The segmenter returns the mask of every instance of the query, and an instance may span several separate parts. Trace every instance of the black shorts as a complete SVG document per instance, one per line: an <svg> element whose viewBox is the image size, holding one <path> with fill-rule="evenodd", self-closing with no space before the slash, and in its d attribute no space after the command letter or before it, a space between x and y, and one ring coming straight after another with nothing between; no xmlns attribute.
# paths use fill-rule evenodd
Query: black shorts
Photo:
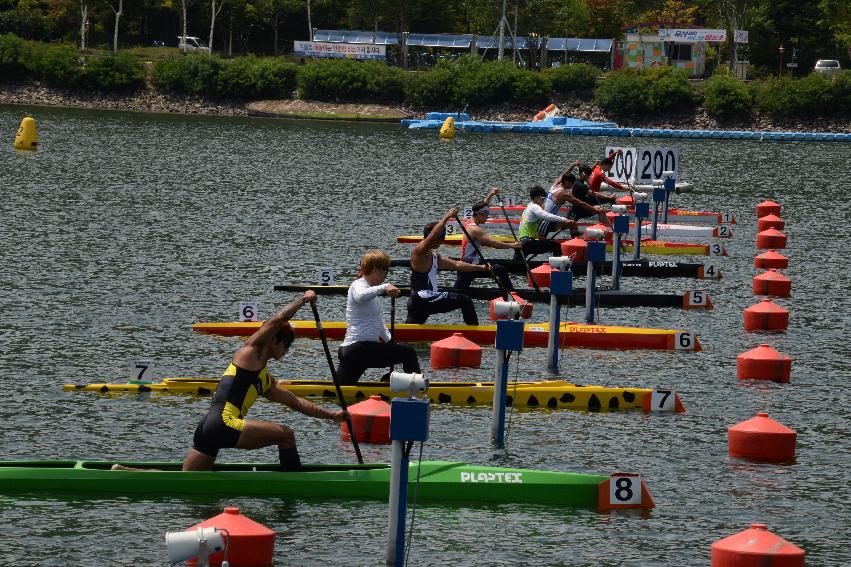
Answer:
<svg viewBox="0 0 851 567"><path fill-rule="evenodd" d="M193 440L193 448L198 451L215 459L221 448L235 448L242 431L227 426L222 419L222 412L225 406L225 402L213 402L208 413L199 423L194 433Z"/></svg>

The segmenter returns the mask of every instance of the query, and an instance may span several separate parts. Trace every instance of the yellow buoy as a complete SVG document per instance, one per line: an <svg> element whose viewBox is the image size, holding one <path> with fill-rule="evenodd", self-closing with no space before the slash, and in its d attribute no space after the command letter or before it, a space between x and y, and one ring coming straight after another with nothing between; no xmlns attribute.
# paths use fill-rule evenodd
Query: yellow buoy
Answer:
<svg viewBox="0 0 851 567"><path fill-rule="evenodd" d="M449 140L455 140L455 122L454 118L450 116L446 118L443 124L440 129L439 135L440 139Z"/></svg>
<svg viewBox="0 0 851 567"><path fill-rule="evenodd" d="M38 141L38 137L35 118L30 117L23 118L15 139L14 145L14 149L35 151L37 149Z"/></svg>

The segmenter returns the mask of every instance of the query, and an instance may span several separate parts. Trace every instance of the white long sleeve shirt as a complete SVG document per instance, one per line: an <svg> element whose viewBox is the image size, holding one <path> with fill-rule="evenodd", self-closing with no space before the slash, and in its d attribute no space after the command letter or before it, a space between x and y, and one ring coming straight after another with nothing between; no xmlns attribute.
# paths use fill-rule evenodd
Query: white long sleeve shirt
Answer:
<svg viewBox="0 0 851 567"><path fill-rule="evenodd" d="M350 285L347 296L346 313L347 328L344 340L340 346L346 346L356 342L365 341L377 342L382 338L386 341L390 340L390 334L384 322L382 309L378 296L384 293L389 284L385 283L377 286L370 286L364 278L359 278Z"/></svg>

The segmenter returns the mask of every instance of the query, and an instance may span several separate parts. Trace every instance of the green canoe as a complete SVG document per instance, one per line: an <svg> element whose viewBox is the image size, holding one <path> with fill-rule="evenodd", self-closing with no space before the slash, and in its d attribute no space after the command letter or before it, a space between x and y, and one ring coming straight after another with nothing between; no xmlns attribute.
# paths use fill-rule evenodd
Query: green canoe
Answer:
<svg viewBox="0 0 851 567"><path fill-rule="evenodd" d="M217 464L214 471L182 472L177 462L120 462L124 466L159 470L109 470L115 461L28 461L0 462L0 492L64 491L91 494L158 494L181 495L280 496L387 500L391 467L385 464L345 465L308 465L300 472L281 472L276 464ZM422 461L418 499L446 502L474 502L529 503L598 509L608 509L608 491L599 488L609 480L608 476L469 465L458 462ZM640 487L639 493L648 495L635 507L648 508L654 505L645 487ZM417 473L417 463L411 462L409 472L410 488L413 488Z"/></svg>

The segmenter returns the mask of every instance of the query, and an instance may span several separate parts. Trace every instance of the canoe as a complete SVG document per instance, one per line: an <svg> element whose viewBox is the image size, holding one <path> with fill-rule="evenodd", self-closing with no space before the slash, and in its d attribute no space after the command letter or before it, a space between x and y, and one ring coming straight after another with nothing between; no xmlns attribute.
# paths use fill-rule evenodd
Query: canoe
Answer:
<svg viewBox="0 0 851 567"><path fill-rule="evenodd" d="M718 256L727 256L728 254L724 246L718 243L709 244L674 242L654 240L641 240L641 253L664 255L695 255ZM422 235L406 235L397 237L397 242L405 244L416 244L423 240ZM461 246L462 234L446 235L442 243L443 245ZM626 253L633 252L633 240L624 238L622 251ZM514 242L512 235L490 235L496 239L505 242ZM612 253L612 243L607 241L607 252ZM555 238L555 242L560 243L568 240L564 238Z"/></svg>
<svg viewBox="0 0 851 567"><path fill-rule="evenodd" d="M714 212L706 211L694 211L670 207L668 210L668 223L675 223L709 225L732 224L736 224L735 216L731 213ZM526 206L506 206L505 208L508 215L517 217L521 216ZM490 209L491 218L502 218L502 212L499 206L492 206ZM566 214L570 212L570 207L561 207L560 214ZM634 216L634 210L631 206L627 213L631 216ZM580 221L580 225L584 224L587 221ZM592 221L587 224L594 224Z"/></svg>
<svg viewBox="0 0 851 567"><path fill-rule="evenodd" d="M217 464L214 471L181 472L179 462L117 462L128 467L160 469L137 471L109 470L116 461L12 461L0 462L0 492L50 492L63 491L86 495L150 495L222 497L259 496L310 498L336 498L387 501L391 469L387 464L351 464L307 465L302 472L281 472L276 464L245 463ZM522 503L597 509L605 509L611 505L608 476L473 465L458 462L422 461L417 496L418 501ZM645 484L641 482L641 508L652 508L654 504ZM417 462L410 462L409 489L412 496L417 476Z"/></svg>
<svg viewBox="0 0 851 567"><path fill-rule="evenodd" d="M720 279L722 275L720 268L713 264L679 262L664 260L651 261L644 259L637 260L622 260L622 277L673 278L677 277L703 279ZM503 265L509 273L526 273L526 267L522 260L498 258L489 258L490 263ZM570 269L574 276L585 276L587 271L587 262L581 262L571 265ZM410 259L394 259L390 261L392 267L410 268ZM598 274L605 275L612 275L612 261L600 262L602 269ZM533 269L548 262L547 260L528 260L529 267Z"/></svg>
<svg viewBox="0 0 851 567"><path fill-rule="evenodd" d="M732 238L733 230L726 225L714 226L706 226L682 224L668 224L659 222L657 226L657 236L662 237L675 238ZM519 218L508 219L502 218L491 218L486 221L487 225L506 227L510 224L518 226L521 222ZM642 224L642 237L648 237L652 236L652 223L645 220ZM452 226L452 230L447 229L447 234L461 233L456 222L451 225L447 224L447 228ZM584 224L579 226L579 232L583 234L591 225ZM629 234L634 236L635 222L629 224Z"/></svg>
<svg viewBox="0 0 851 567"><path fill-rule="evenodd" d="M690 331L600 325L568 322L560 325L559 346L602 349L641 349L703 351L697 336ZM461 325L395 324L395 339L400 342L430 342L446 338L460 332L468 339L481 345L494 345L496 333L496 325L481 325L475 326ZM260 328L262 321L246 322L205 322L193 324L193 330L200 333L224 336L249 336ZM524 324L524 347L546 347L548 340L549 322ZM314 321L290 320L297 337L318 338L319 334ZM327 339L341 340L345 337L346 322L330 321L322 323Z"/></svg>
<svg viewBox="0 0 851 567"><path fill-rule="evenodd" d="M634 409L648 411L654 390L647 388L620 388L574 384L561 380L509 383L507 401L509 406L528 408L541 407L599 412ZM121 384L115 383L67 384L63 386L64 391L108 393L133 393L188 394L203 396L210 396L219 383L219 378L178 377L164 379L159 383L135 382ZM493 382L430 382L426 397L435 404L472 405L491 405L493 400ZM341 386L346 403L355 403L376 395L388 401L392 397L403 397L405 393L391 393L387 382L372 382L364 381L355 386ZM325 380L292 380L280 382L289 390L300 397L336 399L336 392L333 383ZM680 412L686 411L679 397L675 392L675 411Z"/></svg>
<svg viewBox="0 0 851 567"><path fill-rule="evenodd" d="M713 309L713 305L709 297L709 291L702 292L701 305L693 305L691 292L664 294L608 289L610 290L598 290L595 300L595 306L608 308L645 307L663 308L668 307L688 309L697 308ZM300 284L290 285L274 285L275 291L300 292L313 290L319 295L347 295L349 286L343 285L329 285L313 286ZM471 287L466 289L438 288L442 291L452 291L466 295L473 299L489 301L502 296L500 288L478 287ZM530 289L518 289L512 292L528 302L549 303L551 295L547 290L537 291ZM586 293L584 288L573 289L572 295L559 297L559 303L563 305L584 306L586 302ZM399 287L401 295L409 296L411 291L410 287Z"/></svg>

